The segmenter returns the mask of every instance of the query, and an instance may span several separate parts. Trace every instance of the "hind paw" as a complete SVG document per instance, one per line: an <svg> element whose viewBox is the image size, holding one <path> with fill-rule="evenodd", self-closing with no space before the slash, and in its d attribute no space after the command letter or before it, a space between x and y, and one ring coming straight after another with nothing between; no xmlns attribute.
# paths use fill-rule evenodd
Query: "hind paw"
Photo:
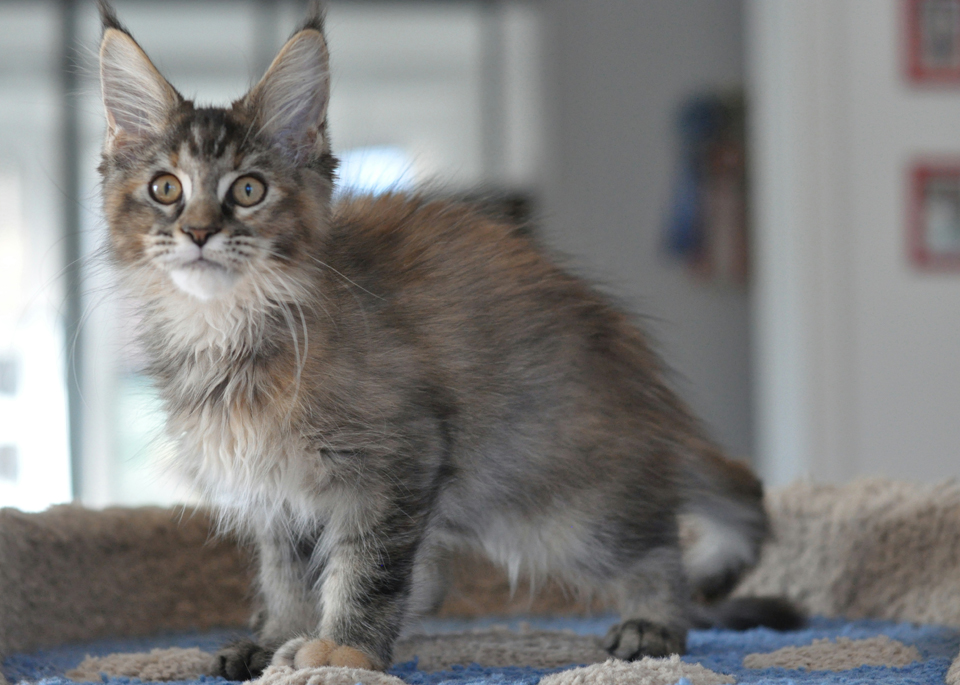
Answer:
<svg viewBox="0 0 960 685"><path fill-rule="evenodd" d="M640 619L634 619L625 621L612 627L603 640L603 647L614 657L626 660L634 660L646 657L663 657L673 654L684 654L686 645L686 630L673 629Z"/></svg>

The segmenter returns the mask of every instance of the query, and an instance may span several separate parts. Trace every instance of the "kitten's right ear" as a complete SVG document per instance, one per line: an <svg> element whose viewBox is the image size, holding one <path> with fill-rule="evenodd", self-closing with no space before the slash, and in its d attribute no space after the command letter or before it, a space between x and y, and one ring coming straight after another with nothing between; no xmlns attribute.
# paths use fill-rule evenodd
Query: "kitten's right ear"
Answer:
<svg viewBox="0 0 960 685"><path fill-rule="evenodd" d="M113 150L158 134L163 128L170 112L182 102L182 98L158 71L141 48L119 23L111 7L101 0L100 9L104 30L100 48L100 69L102 94L107 120L106 150Z"/></svg>

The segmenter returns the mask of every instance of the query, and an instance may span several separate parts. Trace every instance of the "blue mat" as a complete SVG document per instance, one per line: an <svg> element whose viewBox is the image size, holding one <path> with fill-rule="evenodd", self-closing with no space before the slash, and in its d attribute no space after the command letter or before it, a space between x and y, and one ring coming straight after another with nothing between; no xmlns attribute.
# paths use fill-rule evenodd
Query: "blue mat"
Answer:
<svg viewBox="0 0 960 685"><path fill-rule="evenodd" d="M734 675L739 683L780 685L814 683L852 685L898 684L903 685L929 685L943 683L948 668L960 649L960 631L946 627L877 621L848 621L821 618L813 620L806 630L783 633L760 629L743 632L712 630L691 632L685 661L699 664L711 670ZM809 645L814 639L843 637L863 639L883 635L917 648L923 659L901 668L869 666L838 672L791 670L780 668L755 669L743 668L742 661L747 654L773 651L782 647ZM118 652L146 652L153 648L198 647L206 651L215 651L220 645L241 635L236 631L214 631L129 639L112 639L10 656L3 662L2 672L12 684L22 680L40 681L47 685L74 685L62 674L80 663L87 655L100 656ZM521 685L535 685L543 675L563 669L546 670L529 668L494 668L471 666L433 673L418 671L415 661L394 666L390 672L413 685ZM611 617L588 619L524 619L533 628L552 630L572 630L580 634L603 634L610 625ZM426 621L423 625L425 632L448 632L505 623L501 618L480 621ZM103 677L105 685L126 685L137 680ZM222 678L205 677L195 681L180 682L227 683ZM507 623L515 627L521 622L517 619Z"/></svg>

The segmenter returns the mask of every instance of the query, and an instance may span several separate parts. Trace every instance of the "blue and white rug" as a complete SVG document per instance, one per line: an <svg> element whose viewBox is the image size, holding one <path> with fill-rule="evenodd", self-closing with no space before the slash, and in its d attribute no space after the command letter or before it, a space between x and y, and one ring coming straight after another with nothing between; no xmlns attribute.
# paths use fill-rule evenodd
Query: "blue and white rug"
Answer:
<svg viewBox="0 0 960 685"><path fill-rule="evenodd" d="M694 631L689 636L687 655L672 663L647 660L628 666L621 662L596 663L596 636L602 636L612 621L611 617L585 619L552 619L460 621L427 620L421 628L429 637L407 639L401 651L411 658L390 668L389 674L411 685L538 685L609 684L704 685L727 682L779 685L814 683L852 685L882 684L917 685L943 684L960 647L960 631L953 628L881 621L847 621L836 619L813 619L805 630L783 633L762 629L740 632L718 630ZM9 656L2 664L2 673L10 683L41 682L45 685L75 685L66 675L89 657L107 657L98 661L87 661L79 681L118 685L142 682L136 676L164 671L110 667L112 655L144 654L156 649L180 648L160 655L190 656L201 664L223 644L239 636L235 630L129 639L115 639ZM337 678L324 676L322 668L308 678L279 673L265 679L263 684L312 685L360 682L375 684L398 681L368 672L341 673ZM223 679L205 675L198 666L193 677L171 681L181 685L227 683ZM548 643L554 654L543 658L529 650ZM590 663L595 665L573 672L568 669ZM564 664L563 648L572 659ZM480 663L468 663L473 654Z"/></svg>

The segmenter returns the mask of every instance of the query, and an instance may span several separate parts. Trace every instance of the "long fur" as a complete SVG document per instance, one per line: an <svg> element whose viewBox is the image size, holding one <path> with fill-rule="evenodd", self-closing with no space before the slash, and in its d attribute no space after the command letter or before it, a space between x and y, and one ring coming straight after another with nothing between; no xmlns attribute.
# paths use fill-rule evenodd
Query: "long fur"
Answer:
<svg viewBox="0 0 960 685"><path fill-rule="evenodd" d="M746 468L724 459L665 381L661 362L629 318L586 283L560 268L530 235L469 205L408 196L348 197L331 205L334 161L326 138L327 62L319 5L250 93L227 108L200 108L180 99L104 5L104 100L108 115L123 131L106 142L101 169L111 251L124 283L141 300L144 345L168 414L168 431L179 445L176 467L193 481L227 526L248 535L260 548L259 645L239 645L221 656L222 675L247 678L276 650L275 663L390 664L393 643L407 619L443 598L443 560L451 549L481 549L506 568L512 580L552 576L617 600L623 618L606 639L611 653L624 659L683 651L688 626L703 615L689 609L691 595L719 599L754 561L767 529L760 484ZM232 199L232 186L252 175L268 188L262 203L246 208ZM167 206L152 198L149 185L161 174L175 174L183 187L181 198ZM130 126L129 107L147 113L148 126ZM690 544L681 546L680 523L690 529Z"/></svg>

